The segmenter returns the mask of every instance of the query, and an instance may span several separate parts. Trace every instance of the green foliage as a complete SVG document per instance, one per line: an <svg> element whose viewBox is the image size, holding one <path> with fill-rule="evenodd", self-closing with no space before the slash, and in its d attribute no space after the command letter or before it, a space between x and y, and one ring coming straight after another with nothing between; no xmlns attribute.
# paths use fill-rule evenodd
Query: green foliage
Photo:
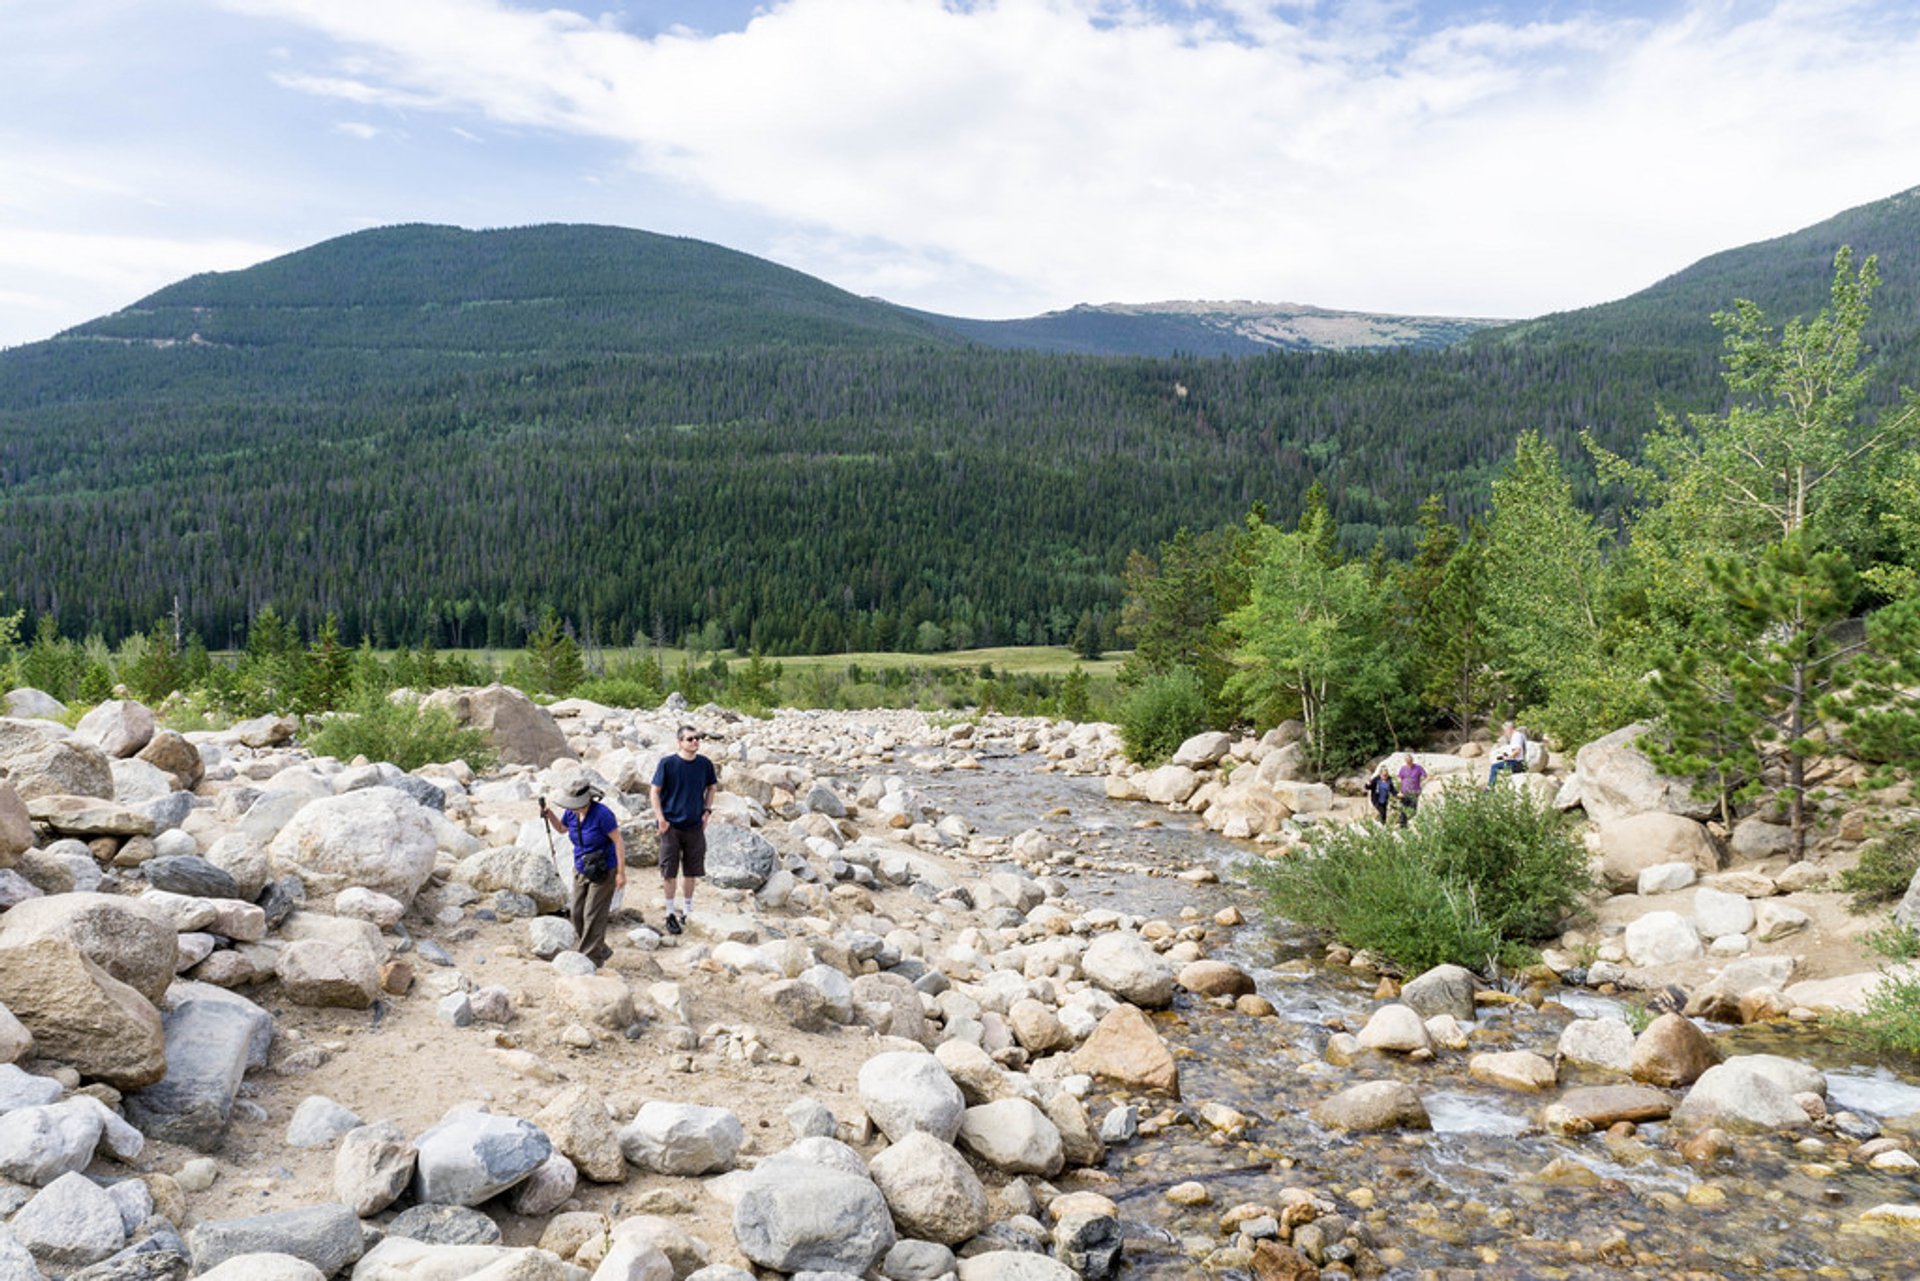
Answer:
<svg viewBox="0 0 1920 1281"><path fill-rule="evenodd" d="M1279 913L1301 923L1328 929L1349 945L1377 949L1411 972L1447 961L1483 970L1515 944L1552 936L1591 888L1586 853L1563 818L1519 787L1457 792L1425 810L1406 830L1361 823L1339 830L1300 853L1261 865L1256 874Z"/></svg>
<svg viewBox="0 0 1920 1281"><path fill-rule="evenodd" d="M412 697L391 698L380 692L366 690L357 695L348 711L330 716L308 738L308 746L317 754L331 755L346 761L364 754L369 760L389 762L406 771L427 764L463 760L477 771L491 769L497 758L484 732L461 727L445 709L427 707Z"/></svg>
<svg viewBox="0 0 1920 1281"><path fill-rule="evenodd" d="M1077 663L1063 679L1055 710L1057 715L1063 720L1082 722L1090 719L1092 714L1089 679L1084 669Z"/></svg>
<svg viewBox="0 0 1920 1281"><path fill-rule="evenodd" d="M534 632L529 636L525 653L513 673L521 686L529 692L565 698L585 679L584 657L578 643L556 613L548 609Z"/></svg>
<svg viewBox="0 0 1920 1281"><path fill-rule="evenodd" d="M1867 994L1863 1008L1858 1014L1842 1014L1836 1017L1837 1026L1852 1039L1870 1049L1920 1058L1920 978L1889 974Z"/></svg>
<svg viewBox="0 0 1920 1281"><path fill-rule="evenodd" d="M1185 739L1208 728L1208 708L1201 681L1191 669L1179 667L1143 678L1126 695L1118 716L1123 745L1129 758L1138 763L1154 763L1167 759Z"/></svg>
<svg viewBox="0 0 1920 1281"><path fill-rule="evenodd" d="M1861 847L1858 864L1840 873L1838 887L1851 895L1849 907L1854 914L1863 914L1883 909L1886 904L1899 900L1906 892L1920 868L1920 821L1910 820L1899 824Z"/></svg>
<svg viewBox="0 0 1920 1281"><path fill-rule="evenodd" d="M1127 590L1120 630L1135 646L1122 670L1122 683L1131 684L1181 668L1195 676L1213 722L1225 724L1232 714L1224 688L1232 670L1232 640L1223 620L1247 600L1250 541L1263 526L1251 521L1247 526L1222 529L1196 536L1183 527L1160 548L1157 560L1135 551L1128 559L1125 576Z"/></svg>

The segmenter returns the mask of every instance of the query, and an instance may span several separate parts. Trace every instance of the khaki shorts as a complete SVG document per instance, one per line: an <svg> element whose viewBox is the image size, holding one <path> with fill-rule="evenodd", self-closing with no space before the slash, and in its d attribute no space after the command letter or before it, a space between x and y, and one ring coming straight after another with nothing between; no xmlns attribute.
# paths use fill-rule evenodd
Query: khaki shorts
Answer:
<svg viewBox="0 0 1920 1281"><path fill-rule="evenodd" d="M704 861L706 850L706 838L704 827L697 826L685 828L670 825L659 837L659 866L663 879L668 880L681 876L697 879L704 876Z"/></svg>

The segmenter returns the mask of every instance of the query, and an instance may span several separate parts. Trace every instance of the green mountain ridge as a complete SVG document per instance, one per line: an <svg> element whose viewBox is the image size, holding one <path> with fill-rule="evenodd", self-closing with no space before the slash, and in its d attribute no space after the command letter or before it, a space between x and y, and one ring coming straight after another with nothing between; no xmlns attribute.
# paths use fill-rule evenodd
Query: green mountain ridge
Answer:
<svg viewBox="0 0 1920 1281"><path fill-rule="evenodd" d="M603 641L704 635L773 652L1063 640L1082 613L1112 613L1127 552L1241 517L1253 503L1290 521L1308 484L1321 481L1347 550L1408 550L1420 500L1439 492L1456 520L1477 510L1519 431L1534 430L1572 456L1583 431L1629 454L1663 407L1711 411L1724 402L1710 312L1752 296L1782 317L1823 303L1831 252L1843 241L1881 257L1885 284L1873 332L1888 397L1920 359L1915 274L1920 205L1911 191L1776 241L1715 256L1619 303L1479 332L1447 347L1228 354L1174 344L1181 355L1076 355L992 348L941 323L717 246L613 228L547 227L496 233L407 226L347 235L243 272L194 277L54 339L0 354L0 608L52 614L67 633L134 631L179 603L210 643L229 644L268 601L309 631L330 611L350 638L511 646L548 606ZM1149 306L1081 317L1177 330L1196 315ZM1613 498L1585 477L1580 496L1601 512Z"/></svg>

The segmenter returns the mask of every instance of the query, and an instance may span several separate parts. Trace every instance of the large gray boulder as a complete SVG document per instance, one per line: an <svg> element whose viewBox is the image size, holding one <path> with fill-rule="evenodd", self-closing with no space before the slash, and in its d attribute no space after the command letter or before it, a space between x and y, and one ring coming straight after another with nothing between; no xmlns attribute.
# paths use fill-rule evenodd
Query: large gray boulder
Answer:
<svg viewBox="0 0 1920 1281"><path fill-rule="evenodd" d="M966 1109L956 1137L958 1144L994 1168L1013 1174L1056 1175L1064 1167L1064 1151L1060 1131L1040 1108L1026 1098L1003 1098Z"/></svg>
<svg viewBox="0 0 1920 1281"><path fill-rule="evenodd" d="M1165 1008L1172 1003L1177 979L1170 966L1139 936L1127 931L1113 931L1099 935L1088 947L1081 961L1082 972L1089 981L1123 1001L1142 1008Z"/></svg>
<svg viewBox="0 0 1920 1281"><path fill-rule="evenodd" d="M240 1255L263 1253L282 1254L306 1261L328 1277L333 1276L361 1257L364 1243L359 1221L350 1208L335 1201L238 1218L201 1221L189 1235L196 1270L205 1271Z"/></svg>
<svg viewBox="0 0 1920 1281"><path fill-rule="evenodd" d="M273 872L297 875L312 898L329 897L350 886L363 886L410 904L435 867L438 840L426 811L414 799L393 788L375 787L309 801L273 836L270 851Z"/></svg>
<svg viewBox="0 0 1920 1281"><path fill-rule="evenodd" d="M894 1244L897 1238L891 1212L879 1188L869 1178L798 1160L780 1157L763 1162L747 1177L734 1207L733 1226L736 1243L752 1262L785 1274L806 1271L839 1272L863 1277Z"/></svg>
<svg viewBox="0 0 1920 1281"><path fill-rule="evenodd" d="M13 1236L30 1251L36 1261L59 1275L100 1261L119 1251L126 1243L126 1230L119 1208L107 1191L77 1172L60 1176L29 1200L8 1223Z"/></svg>
<svg viewBox="0 0 1920 1281"><path fill-rule="evenodd" d="M550 1140L538 1127L523 1119L478 1112L456 1113L420 1135L415 1144L418 1154L414 1185L415 1200L423 1204L476 1205L515 1185L538 1169L553 1154Z"/></svg>
<svg viewBox="0 0 1920 1281"><path fill-rule="evenodd" d="M1803 1126L1810 1120L1806 1111L1795 1101L1793 1092L1765 1065L1752 1064L1739 1055L1713 1067L1701 1075L1672 1114L1676 1126L1693 1127L1716 1126L1729 1129L1754 1130L1776 1130Z"/></svg>
<svg viewBox="0 0 1920 1281"><path fill-rule="evenodd" d="M128 1118L148 1136L210 1152L220 1149L230 1120L233 1104L248 1065L252 1044L263 1028L271 1035L272 1017L256 1006L250 1011L237 1002L192 999L175 1007L163 1017L167 1064L165 1076L153 1085L128 1095L124 1101Z"/></svg>
<svg viewBox="0 0 1920 1281"><path fill-rule="evenodd" d="M1713 802L1693 799L1688 781L1661 774L1636 744L1652 726L1637 722L1580 747L1575 758L1575 773L1567 786L1577 792L1578 799L1590 819L1602 824L1631 815L1650 812L1665 812L1703 820L1713 815Z"/></svg>
<svg viewBox="0 0 1920 1281"><path fill-rule="evenodd" d="M864 1062L857 1076L857 1091L862 1106L889 1140L897 1142L913 1131L923 1130L948 1143L956 1136L966 1109L964 1097L945 1067L931 1054L895 1050L877 1055Z"/></svg>
<svg viewBox="0 0 1920 1281"><path fill-rule="evenodd" d="M1411 1085L1396 1081L1375 1081L1352 1086L1322 1101L1311 1109L1311 1118L1319 1124L1334 1129L1353 1131L1370 1131L1402 1128L1427 1129L1431 1127L1430 1118L1418 1094Z"/></svg>
<svg viewBox="0 0 1920 1281"><path fill-rule="evenodd" d="M652 1100L641 1106L633 1121L619 1131L618 1145L626 1160L643 1169L668 1175L699 1176L730 1170L744 1142L744 1129L736 1114L725 1108Z"/></svg>
<svg viewBox="0 0 1920 1281"><path fill-rule="evenodd" d="M504 891L525 895L533 900L542 912L552 912L567 906L571 886L564 880L554 859L543 849L537 851L514 845L489 848L468 857L455 866L451 879L485 893Z"/></svg>
<svg viewBox="0 0 1920 1281"><path fill-rule="evenodd" d="M9 691L5 696L5 716L10 718L33 719L45 719L51 721L62 721L68 713L67 705L51 695L30 687L21 687Z"/></svg>
<svg viewBox="0 0 1920 1281"><path fill-rule="evenodd" d="M1609 889L1618 892L1635 892L1642 873L1654 867L1675 863L1688 864L1704 875L1718 869L1719 857L1717 848L1703 824L1689 817L1665 812L1645 812L1602 821L1595 834L1599 849L1599 874Z"/></svg>
<svg viewBox="0 0 1920 1281"><path fill-rule="evenodd" d="M85 1170L102 1144L115 1156L128 1162L139 1156L145 1144L141 1133L91 1095L78 1094L57 1102L42 1093L36 1103L13 1107L0 1118L0 1175L33 1186L45 1186L66 1174ZM5 1071L19 1073L10 1064ZM37 1082L47 1078L28 1078Z"/></svg>
<svg viewBox="0 0 1920 1281"><path fill-rule="evenodd" d="M84 796L109 800L114 794L114 781L109 758L93 744L71 739L52 739L22 745L20 750L0 758L0 767L4 767L20 798L28 801L51 795Z"/></svg>
<svg viewBox="0 0 1920 1281"><path fill-rule="evenodd" d="M110 758L131 758L149 743L155 732L155 722L152 712L142 704L128 700L108 700L97 705L82 718L75 729L75 738L94 745Z"/></svg>
<svg viewBox="0 0 1920 1281"><path fill-rule="evenodd" d="M385 1121L351 1130L341 1137L335 1156L333 1193L358 1216L364 1217L383 1212L399 1198L413 1179L416 1167L417 1150L392 1121Z"/></svg>
<svg viewBox="0 0 1920 1281"><path fill-rule="evenodd" d="M965 1158L955 1148L924 1131L916 1131L877 1154L870 1164L870 1176L885 1198L897 1228L909 1236L952 1246L977 1235L992 1220L986 1189Z"/></svg>
<svg viewBox="0 0 1920 1281"><path fill-rule="evenodd" d="M548 767L558 760L577 760L577 756L551 714L517 689L496 683L482 688L466 688L434 692L423 701L424 706L445 708L459 724L484 731L503 762Z"/></svg>
<svg viewBox="0 0 1920 1281"><path fill-rule="evenodd" d="M1440 965L1426 971L1404 985L1400 995L1401 1003L1411 1008L1424 1019L1447 1013L1463 1023L1473 1020L1476 1012L1474 998L1477 985L1474 975L1463 967L1455 965Z"/></svg>
<svg viewBox="0 0 1920 1281"><path fill-rule="evenodd" d="M719 888L757 890L766 883L777 865L777 852L765 838L747 828L736 824L714 822L707 827L706 879Z"/></svg>

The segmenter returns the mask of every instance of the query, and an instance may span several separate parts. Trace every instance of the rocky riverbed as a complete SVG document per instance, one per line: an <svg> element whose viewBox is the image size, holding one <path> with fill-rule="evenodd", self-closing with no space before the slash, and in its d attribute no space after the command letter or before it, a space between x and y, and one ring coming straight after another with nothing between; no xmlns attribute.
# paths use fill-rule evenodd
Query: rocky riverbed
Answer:
<svg viewBox="0 0 1920 1281"><path fill-rule="evenodd" d="M1456 973L1401 977L1267 921L1237 879L1245 860L1276 856L1312 826L1356 817L1357 799L1281 778L1284 742L1192 743L1156 805L1106 728L997 718L945 726L913 713L784 713L759 721L711 708L628 712L574 702L543 710L496 688L435 696L494 737L508 763L491 773L314 759L272 718L214 735L170 736L135 704L106 704L71 731L20 712L0 723L0 1003L0 1277L727 1278L755 1275L1002 1278L1231 1276L1895 1276L1909 1268L1920 1204L1911 1149L1920 1096L1911 1079L1839 1054L1791 985L1866 969L1825 904L1808 898L1794 962L1695 883L1617 899L1514 992ZM628 819L635 866L612 961L596 971L553 912L566 890L532 802L584 770ZM660 933L643 784L681 719L699 722L724 773L710 871L685 936ZM1628 1003L1671 980L1722 994L1699 1014L1786 1016L1742 1027L1671 1013L1635 1035ZM1685 908L1700 953L1642 965L1624 919ZM1226 793L1261 829L1212 804ZM1247 799L1265 770L1272 803Z"/></svg>

